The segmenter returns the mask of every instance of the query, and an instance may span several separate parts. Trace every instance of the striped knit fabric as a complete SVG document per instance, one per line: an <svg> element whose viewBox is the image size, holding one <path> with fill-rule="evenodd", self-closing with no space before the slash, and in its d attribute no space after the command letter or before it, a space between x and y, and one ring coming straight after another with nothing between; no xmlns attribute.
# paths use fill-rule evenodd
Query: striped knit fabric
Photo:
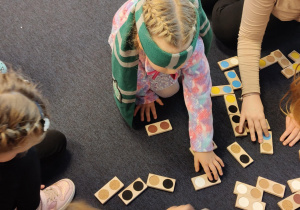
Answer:
<svg viewBox="0 0 300 210"><path fill-rule="evenodd" d="M133 6L126 22L122 25L115 38L112 54L112 71L114 94L115 101L123 117L130 126L132 126L133 120L133 115L135 106L137 81L137 71L139 59L138 52L131 43L131 29L136 25L140 40L147 57L155 64L162 67L171 68L176 68L187 61L194 51L198 35L195 36L189 48L182 52L175 54L171 54L164 51L159 48L152 39L145 25L143 17L143 5L146 0L137 0L135 5ZM198 0L191 0L195 7L198 13L197 20L196 34L198 34L202 37L205 47L206 54L208 53L211 43L212 37L212 33L209 22L202 8L201 3L199 4Z"/></svg>

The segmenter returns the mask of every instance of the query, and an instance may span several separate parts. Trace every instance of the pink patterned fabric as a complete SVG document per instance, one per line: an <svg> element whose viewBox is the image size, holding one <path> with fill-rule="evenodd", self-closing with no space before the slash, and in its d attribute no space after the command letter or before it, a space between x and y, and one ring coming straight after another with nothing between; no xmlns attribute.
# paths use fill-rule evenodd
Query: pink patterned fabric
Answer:
<svg viewBox="0 0 300 210"><path fill-rule="evenodd" d="M213 136L213 129L212 106L210 94L211 92L211 81L209 65L206 57L204 53L204 45L201 37L199 37L197 41L196 48L190 59L185 64L178 72L178 75L171 75L152 73L155 70L148 64L146 55L143 50L140 50L139 55L138 75L136 101L136 105L150 103L154 101L158 98L154 91L169 87L177 81L179 76L182 75L183 80L182 81L185 102L189 116L189 130L190 142L192 150L199 152L205 152L213 150L212 140ZM125 2L115 15L113 21L112 31L108 41L112 49L116 34L121 26L126 20L130 11L129 9L138 1L136 0L130 0Z"/></svg>

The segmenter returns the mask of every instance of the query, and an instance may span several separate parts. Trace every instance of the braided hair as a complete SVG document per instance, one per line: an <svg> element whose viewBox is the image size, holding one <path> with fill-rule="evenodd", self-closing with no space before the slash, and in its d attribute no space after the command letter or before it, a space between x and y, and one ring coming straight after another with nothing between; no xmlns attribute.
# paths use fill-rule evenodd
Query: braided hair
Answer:
<svg viewBox="0 0 300 210"><path fill-rule="evenodd" d="M24 79L24 78L21 74L14 71L10 65L6 65L8 66L8 72L5 74L0 74L0 152L4 152L9 151L22 144L26 142L24 142L25 137L31 134L42 135L44 131L41 122L40 124L41 117L39 109L37 105L38 103L41 108L44 114L44 115L48 117L48 113L45 106L45 101L40 93L37 89L36 85Z"/></svg>
<svg viewBox="0 0 300 210"><path fill-rule="evenodd" d="M166 42L175 47L180 47L185 45L190 40L194 37L196 30L197 19L196 14L194 7L189 0L163 0L165 1L157 0L146 0L143 9L144 21L150 34L163 38Z"/></svg>

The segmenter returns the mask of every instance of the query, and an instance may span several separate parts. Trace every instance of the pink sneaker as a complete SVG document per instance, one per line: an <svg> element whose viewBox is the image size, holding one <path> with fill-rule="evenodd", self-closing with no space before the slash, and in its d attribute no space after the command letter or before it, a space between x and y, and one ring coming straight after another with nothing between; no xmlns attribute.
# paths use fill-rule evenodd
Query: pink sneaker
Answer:
<svg viewBox="0 0 300 210"><path fill-rule="evenodd" d="M74 196L75 192L75 186L73 182L69 179L62 179L41 191L40 192L41 201L38 210L64 210L72 200Z"/></svg>

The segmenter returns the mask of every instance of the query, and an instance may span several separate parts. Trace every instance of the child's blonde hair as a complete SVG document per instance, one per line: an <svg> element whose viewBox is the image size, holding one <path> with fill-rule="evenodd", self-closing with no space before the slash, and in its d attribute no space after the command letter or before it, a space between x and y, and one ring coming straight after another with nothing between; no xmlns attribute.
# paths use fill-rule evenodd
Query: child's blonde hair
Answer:
<svg viewBox="0 0 300 210"><path fill-rule="evenodd" d="M15 73L10 65L6 65L8 66L8 72L5 74L0 74L0 144L0 152L4 152L9 151L23 144L25 137L31 134L42 135L43 131L43 127L40 122L41 118L40 112L37 103L40 106L45 117L48 117L48 113L45 106L45 101L38 90L37 90L36 86L27 80L25 80L21 74Z"/></svg>
<svg viewBox="0 0 300 210"><path fill-rule="evenodd" d="M183 46L194 37L196 30L197 18L195 8L192 3L188 0L146 0L143 6L143 11L144 21L149 32L153 36L157 36L163 38L169 44L175 47L179 47ZM137 33L135 26L132 32L133 36L131 37L135 38ZM134 39L133 43L138 49L138 45Z"/></svg>
<svg viewBox="0 0 300 210"><path fill-rule="evenodd" d="M297 78L296 77L292 83L291 83L289 91L287 92L281 100L280 102L280 106L281 109L286 115L291 114L293 115L295 121L300 125L300 77ZM281 105L286 98L287 100L285 104L285 112L281 107L282 107ZM300 64L297 64L299 65L295 68L298 69L300 68Z"/></svg>

